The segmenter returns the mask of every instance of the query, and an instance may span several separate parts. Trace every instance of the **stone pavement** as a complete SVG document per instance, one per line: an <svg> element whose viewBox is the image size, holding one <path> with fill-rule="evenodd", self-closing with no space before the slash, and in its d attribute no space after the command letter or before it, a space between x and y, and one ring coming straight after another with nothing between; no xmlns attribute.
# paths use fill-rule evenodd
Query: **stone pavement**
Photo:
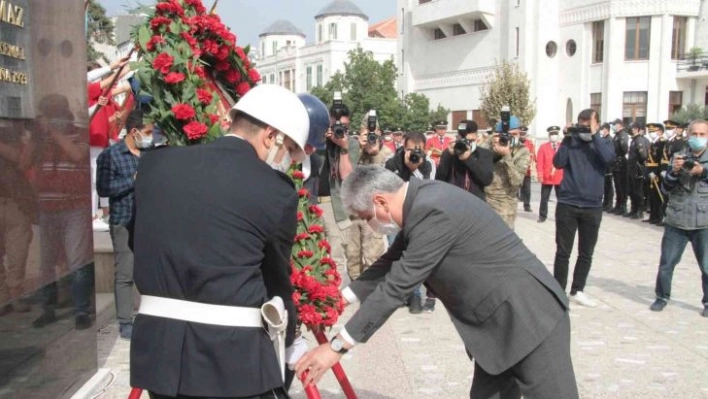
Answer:
<svg viewBox="0 0 708 399"><path fill-rule="evenodd" d="M674 275L672 300L662 313L650 312L648 308L654 298L653 290L663 229L605 213L586 292L598 300L599 306L593 309L571 306L572 354L581 398L708 398L708 318L702 318L700 274L692 250L688 247ZM411 315L405 308L398 310L367 344L357 347L344 357L342 363L360 399L405 398L409 399L468 398L473 366L465 354L464 348L443 307L438 302L438 309L432 314ZM109 367L114 374L113 382L97 398L126 398L129 390L129 343L117 338L117 327L114 322L99 331L99 367ZM548 222L536 223L537 214L520 211L516 225L517 233L551 271L555 248L554 239L555 225L553 216L556 203L551 202ZM320 384L322 398L339 398L343 396L331 372ZM299 383L295 381L291 393L294 399L305 398ZM539 187L534 184L532 208L538 211ZM348 309L342 320L348 319L354 309Z"/></svg>

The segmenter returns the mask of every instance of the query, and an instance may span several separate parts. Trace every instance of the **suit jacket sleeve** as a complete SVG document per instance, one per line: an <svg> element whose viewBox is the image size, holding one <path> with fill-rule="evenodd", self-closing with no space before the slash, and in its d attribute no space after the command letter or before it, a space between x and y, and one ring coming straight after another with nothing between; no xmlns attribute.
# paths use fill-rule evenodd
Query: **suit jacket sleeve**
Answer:
<svg viewBox="0 0 708 399"><path fill-rule="evenodd" d="M290 278L291 273L290 262L292 248L297 229L297 212L298 198L296 192L292 191L287 198L274 233L271 238L267 241L264 249L265 255L262 266L263 277L269 299L277 295L282 298L288 313L288 323L286 339L286 346L292 345L295 335L297 316L296 309L292 298L293 290Z"/></svg>
<svg viewBox="0 0 708 399"><path fill-rule="evenodd" d="M383 279L390 270L393 262L399 260L402 254L405 245L404 242L403 234L399 233L390 247L381 257L368 268L354 281L349 286L361 303L373 292L376 287Z"/></svg>
<svg viewBox="0 0 708 399"><path fill-rule="evenodd" d="M449 182L452 166L452 160L453 162L452 156L448 151L444 151L441 156L439 165L436 171L435 179L440 181Z"/></svg>
<svg viewBox="0 0 708 399"><path fill-rule="evenodd" d="M425 281L434 270L441 263L456 240L454 229L455 224L441 210L432 208L419 208L414 210L416 218L405 221L412 224L408 228L408 239L400 259L392 262L390 269L379 283L362 303L359 309L346 324L345 329L356 342L366 342L400 306L416 287ZM400 233L397 242L401 239Z"/></svg>
<svg viewBox="0 0 708 399"><path fill-rule="evenodd" d="M463 161L466 167L470 172L472 179L480 186L485 187L491 184L493 180L494 165L493 162L493 154L490 152L483 149L474 152L467 160Z"/></svg>

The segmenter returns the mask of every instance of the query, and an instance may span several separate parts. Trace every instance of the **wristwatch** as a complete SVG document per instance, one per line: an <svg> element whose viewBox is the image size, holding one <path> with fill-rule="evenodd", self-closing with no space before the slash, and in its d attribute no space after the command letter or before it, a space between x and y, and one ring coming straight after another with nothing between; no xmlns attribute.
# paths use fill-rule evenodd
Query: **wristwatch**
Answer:
<svg viewBox="0 0 708 399"><path fill-rule="evenodd" d="M347 353L349 351L348 350L344 348L344 343L340 339L335 336L330 342L330 348L335 352L343 355Z"/></svg>
<svg viewBox="0 0 708 399"><path fill-rule="evenodd" d="M349 152L348 148L346 148L340 147L340 153L343 154L348 154Z"/></svg>

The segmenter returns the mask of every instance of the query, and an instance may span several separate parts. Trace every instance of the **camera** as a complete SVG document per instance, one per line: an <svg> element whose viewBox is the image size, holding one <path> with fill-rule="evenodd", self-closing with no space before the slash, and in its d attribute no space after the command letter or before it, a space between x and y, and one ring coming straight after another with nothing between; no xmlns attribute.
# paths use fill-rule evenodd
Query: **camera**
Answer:
<svg viewBox="0 0 708 399"><path fill-rule="evenodd" d="M367 127L368 131L367 136L367 144L373 145L377 143L378 139L378 135L376 133L377 121L376 110L370 110L367 120Z"/></svg>
<svg viewBox="0 0 708 399"><path fill-rule="evenodd" d="M461 138L456 141L453 147L453 150L456 155L459 156L463 154L470 149L471 145L471 141L465 137L468 135L467 128L467 123L460 123L457 128L458 134Z"/></svg>
<svg viewBox="0 0 708 399"><path fill-rule="evenodd" d="M414 150L412 150L409 156L409 159L412 164L416 164L420 162L421 162L422 158L423 160L425 155L418 145Z"/></svg>
<svg viewBox="0 0 708 399"><path fill-rule="evenodd" d="M509 133L510 127L511 112L509 106L503 106L500 115L501 125L502 131L499 135L499 144L502 146L506 146L510 144L511 138L511 134Z"/></svg>
<svg viewBox="0 0 708 399"><path fill-rule="evenodd" d="M575 124L567 128L567 130L568 134L572 135L576 135L582 133L592 133L591 128L588 126L577 124Z"/></svg>
<svg viewBox="0 0 708 399"><path fill-rule="evenodd" d="M347 127L341 123L342 112L344 108L344 104L342 99L342 95L341 91L335 91L333 97L333 103L332 107L334 115L335 121L331 127L334 137L340 139L344 137L347 133Z"/></svg>
<svg viewBox="0 0 708 399"><path fill-rule="evenodd" d="M692 153L687 153L682 156L682 157L684 161L682 168L685 171L690 171L695 167L699 160L697 156L696 158Z"/></svg>

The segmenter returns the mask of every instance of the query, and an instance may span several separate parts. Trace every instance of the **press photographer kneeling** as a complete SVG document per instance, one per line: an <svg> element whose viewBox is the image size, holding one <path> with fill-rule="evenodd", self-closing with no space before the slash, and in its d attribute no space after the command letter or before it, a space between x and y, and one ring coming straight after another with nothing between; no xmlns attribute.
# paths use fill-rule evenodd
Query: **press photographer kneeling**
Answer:
<svg viewBox="0 0 708 399"><path fill-rule="evenodd" d="M662 189L669 194L665 220L665 229L662 241L660 263L655 287L656 300L651 306L651 311L662 311L671 297L671 283L674 269L680 260L688 242L691 242L702 275L703 305L702 317L708 317L708 154L706 150L708 139L708 122L704 120L693 121L688 130L689 136L687 148L673 155L670 169L662 182Z"/></svg>
<svg viewBox="0 0 708 399"><path fill-rule="evenodd" d="M478 127L477 123L471 120L462 120L458 126L458 140L450 145L447 151L443 152L435 179L447 182L463 189L485 201L484 188L492 183L494 170L493 159L493 154L490 150L478 147L476 143Z"/></svg>

